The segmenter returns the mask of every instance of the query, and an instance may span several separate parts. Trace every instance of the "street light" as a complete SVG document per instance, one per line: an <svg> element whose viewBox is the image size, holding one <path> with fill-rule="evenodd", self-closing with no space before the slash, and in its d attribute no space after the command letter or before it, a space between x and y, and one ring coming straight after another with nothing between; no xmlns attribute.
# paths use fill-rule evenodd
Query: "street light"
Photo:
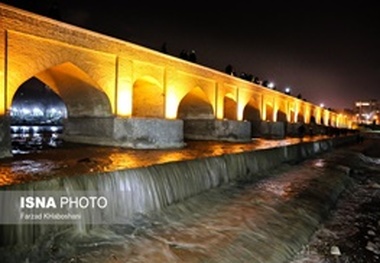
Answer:
<svg viewBox="0 0 380 263"><path fill-rule="evenodd" d="M291 88L290 87L286 87L285 90L285 94L288 94L288 96L291 92Z"/></svg>
<svg viewBox="0 0 380 263"><path fill-rule="evenodd" d="M273 82L269 82L268 84L268 88L272 88L271 89L275 88L275 84Z"/></svg>

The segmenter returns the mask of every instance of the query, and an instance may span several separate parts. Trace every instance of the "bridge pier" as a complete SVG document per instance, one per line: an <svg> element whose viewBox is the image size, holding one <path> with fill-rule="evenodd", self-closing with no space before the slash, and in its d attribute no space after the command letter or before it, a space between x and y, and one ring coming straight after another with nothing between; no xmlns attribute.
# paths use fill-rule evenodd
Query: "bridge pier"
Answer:
<svg viewBox="0 0 380 263"><path fill-rule="evenodd" d="M250 122L244 121L227 120L205 119L189 119L184 121L184 135L185 139L198 140L218 140L225 141L242 142L246 142L251 141L251 126Z"/></svg>
<svg viewBox="0 0 380 263"><path fill-rule="evenodd" d="M90 144L122 147L140 149L153 149L176 148L180 148L184 146L183 135L183 120L170 120L154 118L130 118L108 117L72 117L64 120L64 132L63 137L64 141Z"/></svg>
<svg viewBox="0 0 380 263"><path fill-rule="evenodd" d="M260 123L259 134L260 132L260 137L271 139L280 139L285 138L286 134L286 123L284 122L277 122L261 121Z"/></svg>
<svg viewBox="0 0 380 263"><path fill-rule="evenodd" d="M304 125L305 129L305 135L311 135L309 136L326 134L326 127L321 125L313 124L307 124L299 122L295 123L288 123L287 126L287 136L294 137L300 136L299 135L298 128L302 125Z"/></svg>
<svg viewBox="0 0 380 263"><path fill-rule="evenodd" d="M10 125L10 121L8 117L3 115L4 116L0 116L0 158L12 157L11 148L11 144Z"/></svg>

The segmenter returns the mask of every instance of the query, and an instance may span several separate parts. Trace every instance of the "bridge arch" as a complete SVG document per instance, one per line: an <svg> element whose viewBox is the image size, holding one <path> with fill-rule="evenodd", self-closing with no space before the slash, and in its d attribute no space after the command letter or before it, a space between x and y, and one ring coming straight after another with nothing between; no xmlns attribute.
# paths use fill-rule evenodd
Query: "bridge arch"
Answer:
<svg viewBox="0 0 380 263"><path fill-rule="evenodd" d="M67 62L51 67L36 74L35 77L45 84L61 97L67 108L68 117L80 117L84 116L99 117L109 116L112 115L112 107L107 95L96 82L89 77L89 75L71 62ZM12 97L15 96L13 92Z"/></svg>
<svg viewBox="0 0 380 263"><path fill-rule="evenodd" d="M180 102L178 107L177 114L177 118L182 119L214 119L214 113L212 105L209 100L205 92L199 87L195 87L184 96Z"/></svg>
<svg viewBox="0 0 380 263"><path fill-rule="evenodd" d="M244 108L243 113L243 120L254 121L260 121L261 119L261 115L259 101L254 98L250 98L250 99Z"/></svg>
<svg viewBox="0 0 380 263"><path fill-rule="evenodd" d="M304 123L305 123L305 117L303 112L299 112L297 116L297 122Z"/></svg>
<svg viewBox="0 0 380 263"><path fill-rule="evenodd" d="M278 108L276 115L276 121L281 122L287 122L288 118L287 113L287 105L285 100L281 100L279 103Z"/></svg>
<svg viewBox="0 0 380 263"><path fill-rule="evenodd" d="M265 104L265 109L264 107L265 115L265 119L263 120L268 121L273 121L274 115L274 106L272 102L268 102L268 100Z"/></svg>
<svg viewBox="0 0 380 263"><path fill-rule="evenodd" d="M233 120L237 120L237 103L234 98L233 94L229 93L228 93L224 95L223 103L224 107L223 108L223 117L224 119Z"/></svg>
<svg viewBox="0 0 380 263"><path fill-rule="evenodd" d="M317 124L316 119L317 118L313 115L311 115L310 120L310 124Z"/></svg>
<svg viewBox="0 0 380 263"><path fill-rule="evenodd" d="M297 104L294 102L290 102L288 108L289 106L288 111L288 121L291 123L296 123L297 121Z"/></svg>
<svg viewBox="0 0 380 263"><path fill-rule="evenodd" d="M143 117L164 118L164 92L162 87L156 79L147 75L136 80L133 85L132 98L132 117Z"/></svg>

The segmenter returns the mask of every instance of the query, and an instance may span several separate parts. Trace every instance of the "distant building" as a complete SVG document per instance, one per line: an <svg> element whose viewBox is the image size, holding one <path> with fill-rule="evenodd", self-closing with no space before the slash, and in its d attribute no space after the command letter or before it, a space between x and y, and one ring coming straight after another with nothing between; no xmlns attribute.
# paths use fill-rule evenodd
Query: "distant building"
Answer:
<svg viewBox="0 0 380 263"><path fill-rule="evenodd" d="M356 116L356 120L358 124L379 124L380 116L379 117L380 111L380 104L377 100L373 99L374 100L360 101L356 101L354 111Z"/></svg>

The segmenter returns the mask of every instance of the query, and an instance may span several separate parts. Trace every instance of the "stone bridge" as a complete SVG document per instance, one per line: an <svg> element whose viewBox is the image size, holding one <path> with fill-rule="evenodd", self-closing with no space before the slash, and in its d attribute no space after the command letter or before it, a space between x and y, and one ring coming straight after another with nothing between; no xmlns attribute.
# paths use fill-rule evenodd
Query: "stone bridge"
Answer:
<svg viewBox="0 0 380 263"><path fill-rule="evenodd" d="M325 127L350 128L351 123L348 117L318 106L311 103L224 73L131 43L28 12L0 3L0 136L3 155L8 150L9 113L15 93L22 84L34 77L44 83L62 98L67 108L68 115L64 123L64 139L71 141L107 145L116 145L137 148L159 148L182 147L185 139L209 139L246 141L256 136L280 137L293 134L296 127L303 123L317 127L321 130Z"/></svg>

